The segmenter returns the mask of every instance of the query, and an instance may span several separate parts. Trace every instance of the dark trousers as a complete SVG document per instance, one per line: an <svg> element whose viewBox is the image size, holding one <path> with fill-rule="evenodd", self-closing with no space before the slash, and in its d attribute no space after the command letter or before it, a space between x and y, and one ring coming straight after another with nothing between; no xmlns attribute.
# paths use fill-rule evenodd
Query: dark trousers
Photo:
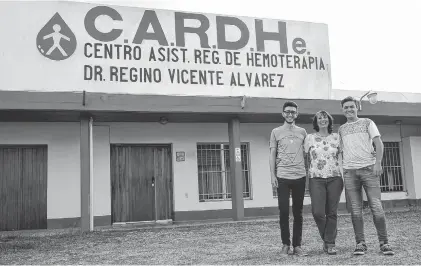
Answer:
<svg viewBox="0 0 421 266"><path fill-rule="evenodd" d="M340 177L331 177L329 178L309 178L309 186L311 199L312 211L313 216L318 228L321 237L327 247L334 247L337 234L337 212L338 206L344 185L343 179Z"/></svg>
<svg viewBox="0 0 421 266"><path fill-rule="evenodd" d="M278 205L280 213L280 227L281 233L282 243L289 246L291 245L289 223L289 206L290 190L292 195L292 210L294 219L293 224L293 231L292 246L294 247L301 246L302 235L303 215L302 217L304 194L305 196L305 186L306 178L304 177L299 179L293 180L288 179L278 178L278 186L277 190L278 196Z"/></svg>

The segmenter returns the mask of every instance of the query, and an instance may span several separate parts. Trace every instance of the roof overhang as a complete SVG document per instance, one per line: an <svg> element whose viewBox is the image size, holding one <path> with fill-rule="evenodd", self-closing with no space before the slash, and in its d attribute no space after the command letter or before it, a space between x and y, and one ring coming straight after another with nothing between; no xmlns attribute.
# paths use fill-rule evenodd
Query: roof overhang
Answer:
<svg viewBox="0 0 421 266"><path fill-rule="evenodd" d="M84 113L90 114L99 120L108 121L140 121L145 122L158 121L160 116L165 116L171 120L179 122L222 122L227 121L233 117L239 117L242 122L279 122L283 103L288 99L233 97L172 96L156 95L138 95L70 92L43 92L21 91L0 91L0 117L2 121L21 119L32 120L43 116L49 121L60 119L64 121L72 120ZM361 117L371 117L381 124L389 124L399 120L407 124L421 124L421 103L385 102L379 102L375 105L364 102L363 110L360 114ZM345 122L339 100L325 100L291 99L299 105L299 122L309 121L316 112L322 109L332 114L337 122Z"/></svg>

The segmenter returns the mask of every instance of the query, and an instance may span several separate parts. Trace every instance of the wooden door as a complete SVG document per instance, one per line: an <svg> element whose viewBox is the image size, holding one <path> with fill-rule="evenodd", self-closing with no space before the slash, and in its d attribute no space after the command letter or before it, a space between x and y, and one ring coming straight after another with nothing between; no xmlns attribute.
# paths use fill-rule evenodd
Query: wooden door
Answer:
<svg viewBox="0 0 421 266"><path fill-rule="evenodd" d="M172 219L172 197L173 199L172 190L172 174L171 155L171 151L169 147L156 147L154 150L154 171L156 191L156 220L168 220Z"/></svg>
<svg viewBox="0 0 421 266"><path fill-rule="evenodd" d="M111 145L111 165L112 209L112 222L127 222L150 221L167 219L169 212L171 216L171 203L166 203L170 198L169 194L167 190L171 191L170 186L166 180L171 180L171 170L166 170L170 165L170 149L167 147L145 146L137 145ZM165 198L159 198L164 194Z"/></svg>
<svg viewBox="0 0 421 266"><path fill-rule="evenodd" d="M47 229L47 146L34 146L30 147L16 146L4 146L0 148L0 231L34 229Z"/></svg>

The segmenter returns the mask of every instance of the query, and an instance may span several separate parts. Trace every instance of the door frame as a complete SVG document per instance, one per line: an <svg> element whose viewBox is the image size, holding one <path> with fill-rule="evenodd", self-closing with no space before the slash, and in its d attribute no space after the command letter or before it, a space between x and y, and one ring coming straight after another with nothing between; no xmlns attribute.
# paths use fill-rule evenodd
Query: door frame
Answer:
<svg viewBox="0 0 421 266"><path fill-rule="evenodd" d="M27 148L42 147L46 147L48 152L48 144L1 144L0 142L0 148Z"/></svg>
<svg viewBox="0 0 421 266"><path fill-rule="evenodd" d="M112 146L125 147L123 146L138 147L162 147L169 148L170 158L169 157L170 163L170 179L171 185L169 186L170 190L170 196L169 198L171 202L170 204L171 210L171 218L170 222L174 221L174 173L173 168L174 170L173 149L173 143L110 143L110 161L111 159L111 152ZM167 221L163 221L157 220L156 201L156 186L154 186L153 212L155 217L155 219L151 221L126 222L112 222L113 225L126 224L139 224L137 223L145 224L152 223L169 222ZM111 213L112 211L112 186L110 186L111 200L110 205L111 203ZM111 178L109 182L112 182ZM111 162L110 165L111 167Z"/></svg>

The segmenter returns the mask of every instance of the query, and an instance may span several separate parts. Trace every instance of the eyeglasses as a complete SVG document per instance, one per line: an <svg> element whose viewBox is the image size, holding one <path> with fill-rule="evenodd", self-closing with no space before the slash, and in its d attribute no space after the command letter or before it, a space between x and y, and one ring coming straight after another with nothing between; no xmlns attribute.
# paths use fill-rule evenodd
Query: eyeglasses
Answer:
<svg viewBox="0 0 421 266"><path fill-rule="evenodd" d="M298 113L295 111L284 111L284 114L289 115L295 115Z"/></svg>

